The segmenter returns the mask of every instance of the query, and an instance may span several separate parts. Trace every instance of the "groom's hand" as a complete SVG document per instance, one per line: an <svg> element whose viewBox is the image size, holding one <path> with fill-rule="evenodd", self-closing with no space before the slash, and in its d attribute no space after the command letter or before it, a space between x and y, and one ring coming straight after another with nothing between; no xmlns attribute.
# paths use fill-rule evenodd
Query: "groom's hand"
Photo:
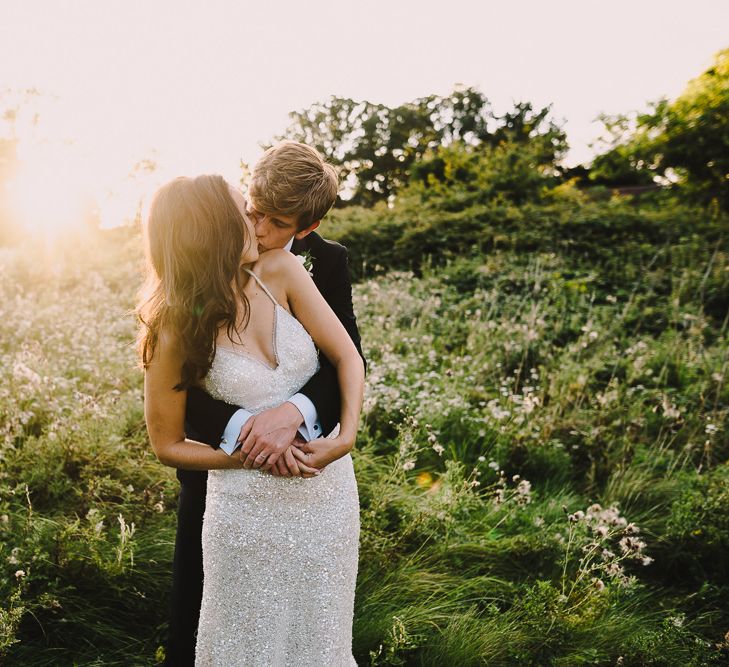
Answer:
<svg viewBox="0 0 729 667"><path fill-rule="evenodd" d="M242 428L238 439L242 444L240 451L240 458L244 462L243 467L247 469L261 467L265 470L270 469L279 459L294 441L298 427L303 423L303 417L294 404L286 402L279 406L262 412L250 418Z"/></svg>

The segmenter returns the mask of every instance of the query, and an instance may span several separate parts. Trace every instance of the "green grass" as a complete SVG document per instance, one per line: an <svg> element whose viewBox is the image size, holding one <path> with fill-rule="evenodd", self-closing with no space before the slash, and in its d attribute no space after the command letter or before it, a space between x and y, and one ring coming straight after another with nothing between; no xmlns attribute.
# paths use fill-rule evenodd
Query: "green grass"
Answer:
<svg viewBox="0 0 729 667"><path fill-rule="evenodd" d="M606 281L605 264L586 265L548 248L526 252L514 247L433 267L423 262L419 274L392 271L355 285L354 298L369 366L360 437L353 455L360 496L362 525L353 650L360 665L720 665L729 660L726 633L729 628L729 526L726 519L729 482L727 320L715 304L726 298L729 255L712 240L676 235L669 245L634 254L630 248L614 248L626 266L624 282ZM138 237L121 230L76 247L69 260L59 250L41 258L22 249L4 251L0 260L0 577L0 652L11 665L154 665L164 640L175 525L176 479L155 459L145 438L140 375L134 356L132 308L140 255ZM649 564L620 553L620 532L608 538L615 557L600 560L595 531L568 516L596 503L637 525ZM625 568L619 576L606 573L612 561ZM627 233L603 223L605 236Z"/></svg>

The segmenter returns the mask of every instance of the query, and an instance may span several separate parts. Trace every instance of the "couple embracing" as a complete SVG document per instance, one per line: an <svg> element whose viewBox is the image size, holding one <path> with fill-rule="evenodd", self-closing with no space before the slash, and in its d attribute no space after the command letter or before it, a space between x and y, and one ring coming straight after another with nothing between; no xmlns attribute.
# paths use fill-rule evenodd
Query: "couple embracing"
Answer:
<svg viewBox="0 0 729 667"><path fill-rule="evenodd" d="M359 500L350 452L354 444L363 396L364 363L353 309L346 248L323 239L314 231L335 200L339 183L335 172L313 148L294 142L285 142L268 150L253 170L248 200L218 175L176 179L161 188L154 197L146 227L149 284L140 305L140 350L145 371L145 417L152 447L160 462L178 469L180 488L167 665L352 666L352 625L359 542Z"/></svg>

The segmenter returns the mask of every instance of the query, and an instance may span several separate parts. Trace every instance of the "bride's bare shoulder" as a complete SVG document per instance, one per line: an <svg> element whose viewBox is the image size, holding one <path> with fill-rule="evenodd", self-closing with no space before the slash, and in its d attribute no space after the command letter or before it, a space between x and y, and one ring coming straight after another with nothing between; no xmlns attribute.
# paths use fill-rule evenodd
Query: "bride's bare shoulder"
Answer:
<svg viewBox="0 0 729 667"><path fill-rule="evenodd" d="M255 272L265 281L267 278L276 280L278 278L283 280L299 267L300 263L292 253L283 249L273 249L262 253L255 264Z"/></svg>

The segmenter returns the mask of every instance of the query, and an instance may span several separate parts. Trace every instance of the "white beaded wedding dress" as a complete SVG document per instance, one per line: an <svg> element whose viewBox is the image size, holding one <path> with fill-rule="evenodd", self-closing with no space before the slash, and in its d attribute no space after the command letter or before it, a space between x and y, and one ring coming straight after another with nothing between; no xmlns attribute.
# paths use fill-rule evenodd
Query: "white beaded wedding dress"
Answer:
<svg viewBox="0 0 729 667"><path fill-rule="evenodd" d="M204 586L196 649L196 666L305 667L357 667L351 651L354 598L358 561L360 521L358 492L350 454L328 464L317 478L280 477L255 469L209 471L202 537ZM298 391L318 369L318 353L307 331L275 298L255 274L249 272L274 303L273 348L276 366L227 348L219 347L203 386L213 397L244 407L254 413L279 405Z"/></svg>

